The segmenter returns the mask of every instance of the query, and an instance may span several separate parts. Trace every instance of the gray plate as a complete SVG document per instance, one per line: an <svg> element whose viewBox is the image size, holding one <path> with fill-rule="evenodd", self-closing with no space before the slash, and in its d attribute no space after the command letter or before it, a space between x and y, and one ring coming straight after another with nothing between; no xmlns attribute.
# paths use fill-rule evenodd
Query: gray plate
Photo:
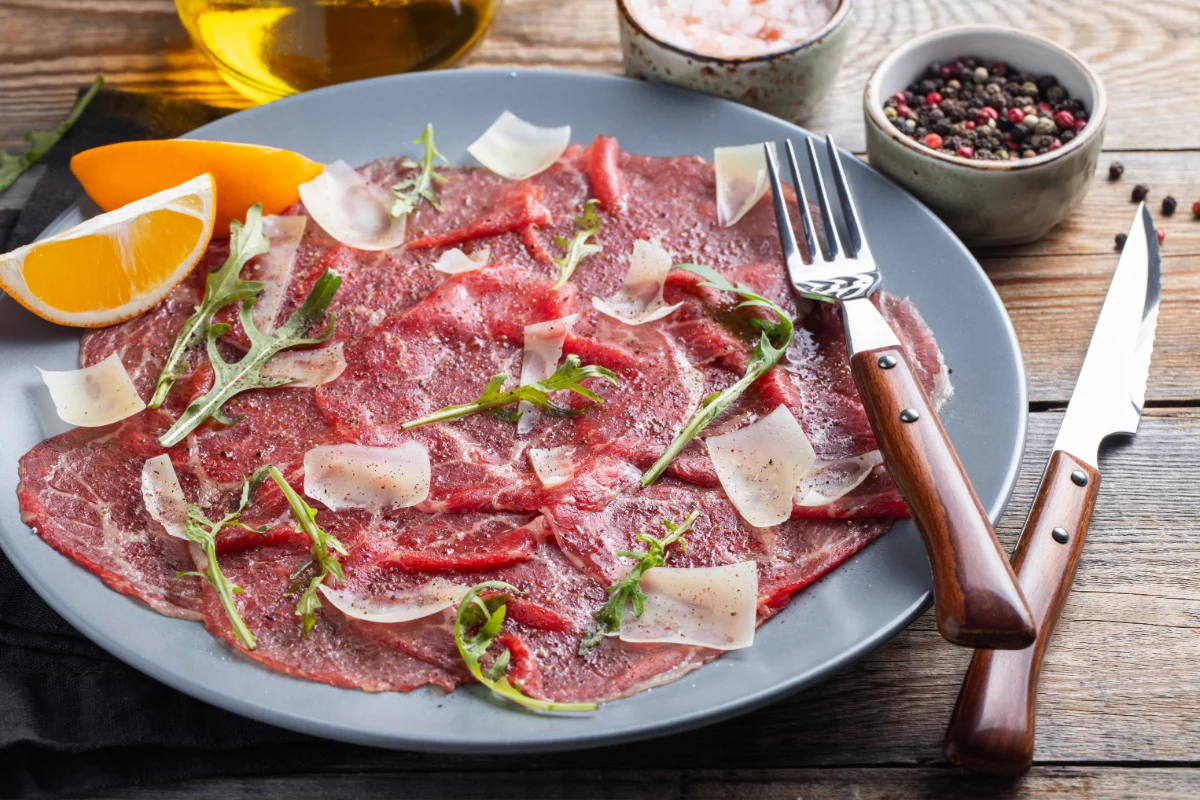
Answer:
<svg viewBox="0 0 1200 800"><path fill-rule="evenodd" d="M233 712L306 733L370 745L433 751L491 753L579 748L679 731L741 713L824 679L877 647L910 623L930 603L930 575L922 544L908 520L794 599L789 607L759 630L754 647L731 653L674 683L600 708L596 713L567 718L523 713L473 686L448 695L426 688L409 693L369 694L286 677L246 661L208 635L201 625L162 617L132 599L107 589L96 577L53 551L21 522L15 496L17 459L38 441L63 429L34 368L73 369L77 355L77 332L42 322L5 297L0 304L0 400L7 416L0 437L0 463L7 464L0 487L0 546L37 592L75 627L117 657L168 685ZM466 146L505 108L538 124L572 124L572 141L586 143L599 133L615 134L625 150L654 155L698 154L711 159L713 147L807 136L802 129L748 108L706 96L625 79L558 72L473 70L390 77L323 89L236 114L197 130L189 136L287 147L324 163L341 157L352 164L407 151L427 120L435 124L439 147L455 164L467 161ZM846 164L888 291L912 297L935 332L953 372L956 395L941 417L989 515L998 519L1014 484L1026 432L1026 385L1017 340L999 298L977 263L955 236L918 202L854 158ZM51 229L79 220L75 209Z"/></svg>

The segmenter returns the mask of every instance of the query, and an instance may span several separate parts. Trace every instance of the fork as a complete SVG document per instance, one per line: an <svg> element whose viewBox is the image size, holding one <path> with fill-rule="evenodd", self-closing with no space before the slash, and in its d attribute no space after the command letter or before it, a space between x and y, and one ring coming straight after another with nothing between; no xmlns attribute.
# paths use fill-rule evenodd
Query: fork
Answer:
<svg viewBox="0 0 1200 800"><path fill-rule="evenodd" d="M904 347L869 297L880 285L880 274L872 256L833 139L827 135L826 146L848 236L846 244L840 239L812 138L806 139L811 180L816 191L827 249L818 240L799 165L790 139L786 149L805 240L813 265L804 265L783 196L775 153L770 145L764 145L782 248L793 290L800 296L841 306L851 370L888 469L918 528L931 563L937 624L945 640L972 648L1021 649L1033 643L1037 631L1014 574L951 443L913 369Z"/></svg>

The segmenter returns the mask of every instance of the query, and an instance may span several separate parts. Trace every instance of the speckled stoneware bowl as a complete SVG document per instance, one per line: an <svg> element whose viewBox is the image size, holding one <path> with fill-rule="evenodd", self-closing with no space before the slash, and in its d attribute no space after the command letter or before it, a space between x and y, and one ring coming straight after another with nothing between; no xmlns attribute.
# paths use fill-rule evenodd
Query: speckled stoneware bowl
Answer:
<svg viewBox="0 0 1200 800"><path fill-rule="evenodd" d="M909 190L932 210L969 245L994 245L1023 243L1039 239L1080 204L1090 185L1100 151L1107 112L1106 93L1098 77L1078 56L1048 40L1010 28L986 26L963 26L943 29L912 39L885 58L870 76L864 94L866 139L870 165ZM1058 150L1020 161L981 161L966 159L931 149L898 131L883 114L883 101L892 93L903 90L932 63L943 63L961 56L973 56L987 61L1002 60L1017 69L1056 76L1071 97L1081 100L1089 112L1089 122L1080 134Z"/></svg>
<svg viewBox="0 0 1200 800"><path fill-rule="evenodd" d="M846 43L851 27L848 23L853 0L841 0L830 19L808 39L786 50L750 57L715 57L691 52L652 36L638 22L628 7L626 0L617 0L621 38L627 75L701 91L748 105L790 121L799 121L809 116L829 93L842 62Z"/></svg>

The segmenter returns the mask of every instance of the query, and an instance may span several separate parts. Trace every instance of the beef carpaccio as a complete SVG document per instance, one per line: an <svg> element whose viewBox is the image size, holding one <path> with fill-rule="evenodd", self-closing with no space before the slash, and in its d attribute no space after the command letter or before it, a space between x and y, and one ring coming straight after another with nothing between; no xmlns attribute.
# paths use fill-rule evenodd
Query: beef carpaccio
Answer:
<svg viewBox="0 0 1200 800"><path fill-rule="evenodd" d="M316 388L280 388L242 393L223 409L234 425L209 421L168 451L157 440L187 403L212 381L211 369L197 356L164 405L104 428L77 429L40 443L20 461L20 501L25 520L42 538L119 590L170 616L199 621L245 655L291 675L369 691L406 690L431 683L449 690L470 679L452 638L453 609L409 622L379 624L349 618L325 601L307 636L294 609L294 575L309 559L308 539L297 532L280 491L268 484L260 490L244 521L268 532L225 529L217 542L222 571L243 590L236 605L258 642L253 652L241 647L209 583L175 574L204 567L197 547L167 535L144 508L138 478L145 460L168 452L188 501L212 509L228 507L243 478L265 462L275 464L295 487L303 482L304 453L315 446L342 443L387 446L415 439L430 453L432 481L428 498L415 507L382 511L318 509L317 522L345 545L345 586L364 594L403 591L442 577L469 586L488 580L505 580L526 593L510 599L501 639L512 655L509 670L527 695L558 701L608 700L675 679L720 654L704 647L607 639L583 656L578 645L611 584L630 569L618 551L638 548L637 533L662 534L661 521L699 512L685 552L672 552L671 567L711 567L751 560L759 570L758 623L767 620L798 591L880 535L906 509L880 463L849 493L826 505L797 505L791 519L773 528L750 527L726 498L702 438L737 429L786 404L824 462L864 456L877 448L851 377L837 309L795 301L789 290L768 197L730 228L717 226L713 165L697 157L657 158L620 152L612 138L600 137L588 147L572 145L553 167L525 181L507 181L479 168L447 168L440 212L424 204L410 216L406 246L376 253L339 245L310 219L291 271L279 277L278 322L297 307L324 269L335 268L344 279L331 307L348 367L337 379ZM591 299L609 297L621 286L635 239L660 242L676 263L703 263L778 303L794 317L797 331L788 354L675 459L663 479L646 489L638 481L705 397L742 377L756 334L731 312L737 299L702 285L696 274L671 271L664 301L683 305L662 320L631 327L595 311ZM404 431L400 424L441 407L473 400L493 373L520 374L523 326L578 314L562 351L614 371L618 384L592 383L602 405L571 396L583 414L537 418L525 434L510 420L486 413ZM181 324L204 294L204 274L221 262L229 245L215 241L195 272L154 310L134 320L83 336L80 361L87 367L117 352L146 400ZM938 347L911 302L880 293L876 302L908 348L926 389L944 401L948 388ZM571 237L573 220L593 197L603 225L592 241L600 246L558 290L555 235ZM530 465L530 448L565 448L572 478L547 489ZM487 246L490 260L478 270L448 276L431 266L448 247L474 252ZM369 182L387 188L413 168L399 159L374 162L359 171ZM221 346L237 351L236 328Z"/></svg>

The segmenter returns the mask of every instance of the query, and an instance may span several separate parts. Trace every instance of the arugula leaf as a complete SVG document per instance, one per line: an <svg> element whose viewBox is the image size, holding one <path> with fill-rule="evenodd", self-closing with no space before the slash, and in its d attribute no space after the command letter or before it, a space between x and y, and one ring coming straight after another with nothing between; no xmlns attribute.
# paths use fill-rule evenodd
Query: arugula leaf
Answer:
<svg viewBox="0 0 1200 800"><path fill-rule="evenodd" d="M424 144L424 153L419 164L410 160L404 166L419 167L420 171L416 175L406 178L392 187L391 191L394 197L390 207L390 212L393 217L398 217L414 212L424 198L435 210L442 211L442 204L434 186L434 181L445 183L448 179L435 171L435 162L439 159L448 166L450 162L437 150L434 141L432 123L426 125L423 135L414 140L413 144Z"/></svg>
<svg viewBox="0 0 1200 800"><path fill-rule="evenodd" d="M295 378L266 378L261 375L262 367L279 352L295 347L318 344L328 339L334 331L334 316L330 314L327 328L324 333L314 338L307 338L302 334L323 316L342 279L336 272L327 269L314 285L303 305L290 316L286 323L271 334L262 334L254 324L251 313L255 302L254 298L245 299L238 315L251 344L245 355L235 363L227 363L219 353L215 342L230 329L228 324L208 325L206 332L207 352L215 373L214 386L205 394L192 402L159 441L165 448L177 444L206 419L211 417L225 424L232 424L238 421L221 415L221 408L226 401L242 392L254 389L278 387L294 382Z"/></svg>
<svg viewBox="0 0 1200 800"><path fill-rule="evenodd" d="M206 572L176 572L177 579L192 576L208 581L216 592L236 636L249 651L257 647L255 637L245 624L236 607L234 595L242 593L242 589L228 580L221 570L217 559L216 538L222 528L232 525L259 533L265 532L267 528L252 528L240 522L240 515L246 508L262 480L257 473L249 479L243 479L240 499L234 508L218 521L210 521L197 505L188 505L183 533L188 539L201 547L207 558Z"/></svg>
<svg viewBox="0 0 1200 800"><path fill-rule="evenodd" d="M559 289L565 284L585 257L602 251L602 247L587 241L593 236L598 233L602 226L602 220L595 214L596 199L586 201L583 213L574 219L575 233L569 242L559 234L554 237L555 244L565 250L564 256L553 258L554 263L560 267L560 277L553 289Z"/></svg>
<svg viewBox="0 0 1200 800"><path fill-rule="evenodd" d="M266 284L256 281L242 281L239 276L242 269L249 260L268 251L270 242L263 232L262 207L261 202L247 210L245 226L236 220L231 223L230 254L222 266L207 275L205 294L201 303L185 322L160 373L153 396L149 404L152 409L160 407L175 381L184 374L186 353L202 343L214 316L219 310L230 303L251 298L263 290Z"/></svg>
<svg viewBox="0 0 1200 800"><path fill-rule="evenodd" d="M661 540L640 532L636 538L650 545L648 552L630 551L618 551L616 555L638 561L626 577L607 588L609 599L593 616L595 621L580 642L579 655L584 655L605 639L607 635L620 629L625 612L627 602L632 603L634 616L639 619L644 611L645 595L641 588L641 580L646 571L666 562L666 548L678 541L681 553L686 554L686 541L681 538L691 529L698 516L698 511L693 510L682 522L677 525L666 519L662 521L668 532Z"/></svg>
<svg viewBox="0 0 1200 800"><path fill-rule="evenodd" d="M0 152L0 192L4 192L27 170L47 154L52 148L70 129L82 114L104 82L102 76L97 76L91 86L76 102L66 117L55 129L48 131L29 131L25 137L31 146L23 153L16 155Z"/></svg>
<svg viewBox="0 0 1200 800"><path fill-rule="evenodd" d="M743 299L736 309L754 307L768 309L779 319L774 323L758 317L751 318L750 323L760 331L761 335L750 356L744 376L725 390L710 395L703 400L697 410L651 468L642 475L641 482L642 487L650 485L659 478L676 455L696 436L716 418L761 376L774 366L786 352L792 340L794 329L792 321L783 309L770 300L755 293L743 284L733 285L715 270L707 265L695 264L683 264L676 267L698 275L706 279L701 285L724 291L734 292Z"/></svg>
<svg viewBox="0 0 1200 800"><path fill-rule="evenodd" d="M303 635L307 635L315 624L317 611L321 606L317 590L330 574L339 582L345 581L342 568L335 554L346 555L347 551L340 541L320 528L315 521L317 510L308 505L291 486L275 466L268 464L257 470L252 480L262 481L269 477L274 481L284 495L299 526L309 537L312 542L311 557L289 576L294 581L299 581L302 575L315 565L317 569L307 582L295 609L295 614L303 619Z"/></svg>
<svg viewBox="0 0 1200 800"><path fill-rule="evenodd" d="M522 693L521 688L512 684L505 673L512 655L506 647L486 670L481 666L481 661L500 630L506 615L506 597L504 593L485 600L479 595L486 591L516 594L524 594L520 589L501 581L487 581L472 587L464 596L458 606L453 629L455 643L464 662L473 676L497 695L525 707L539 711L578 712L594 711L598 706L594 703L559 703L532 698ZM466 638L463 627L475 624L481 625L473 637Z"/></svg>
<svg viewBox="0 0 1200 800"><path fill-rule="evenodd" d="M603 403L602 399L579 382L592 378L600 378L615 386L619 383L617 376L609 369L596 365L580 366L580 359L575 355L569 355L554 374L544 380L521 386L509 391L501 392L500 388L509 377L507 373L495 374L488 382L482 395L471 403L447 406L427 416L402 424L400 430L406 430L423 425L460 418L481 411L498 408L526 400L539 410L561 416L575 416L583 412L552 403L549 399L549 394L561 390L573 391L597 403ZM520 412L505 415L511 422L520 418Z"/></svg>

